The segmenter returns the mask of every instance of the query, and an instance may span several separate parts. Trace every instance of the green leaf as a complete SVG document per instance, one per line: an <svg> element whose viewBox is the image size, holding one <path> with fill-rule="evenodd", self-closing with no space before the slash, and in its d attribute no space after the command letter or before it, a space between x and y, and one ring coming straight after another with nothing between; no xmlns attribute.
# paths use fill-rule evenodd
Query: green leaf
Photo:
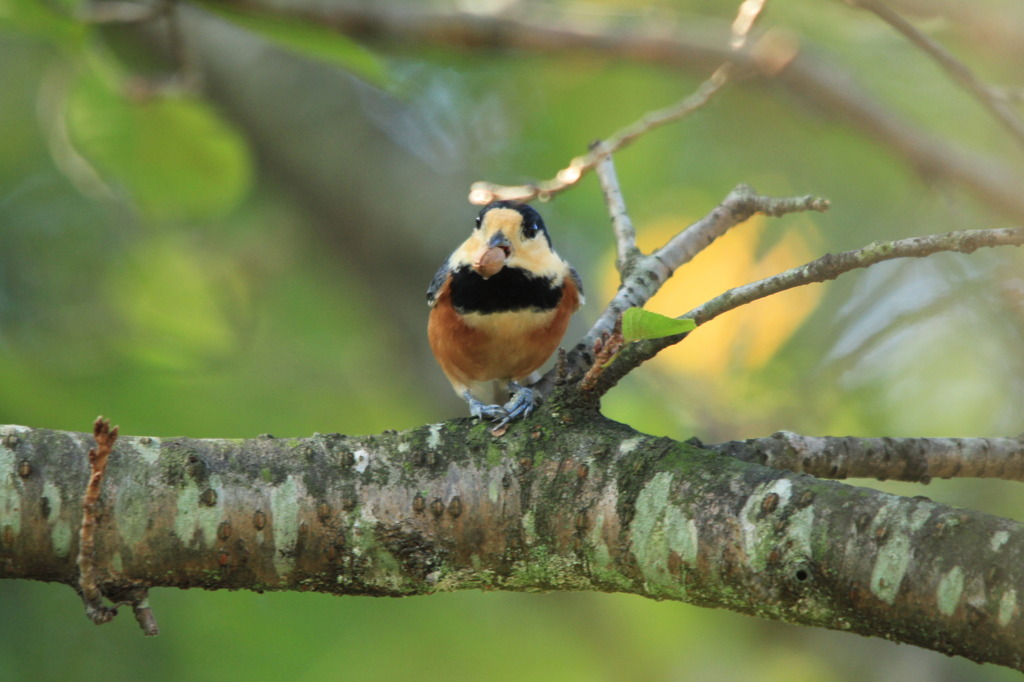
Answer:
<svg viewBox="0 0 1024 682"><path fill-rule="evenodd" d="M692 331L698 325L691 319L680 319L672 318L640 308L634 307L626 310L623 315L622 322L622 335L626 342L667 337Z"/></svg>
<svg viewBox="0 0 1024 682"><path fill-rule="evenodd" d="M173 220L210 218L223 215L235 207L247 193L251 182L252 164L245 141L203 101L185 96L155 96L130 98L122 92L123 86L117 77L102 77L96 69L84 74L74 86L67 101L67 119L72 145L98 172L107 184L126 191L139 208L151 218Z"/></svg>
<svg viewBox="0 0 1024 682"><path fill-rule="evenodd" d="M384 87L390 82L385 65L377 56L353 40L327 27L304 20L292 18L272 11L262 11L248 8L244 9L208 0L200 0L200 4L209 11L244 29L256 33L281 46L309 57L342 67L369 82L380 87Z"/></svg>

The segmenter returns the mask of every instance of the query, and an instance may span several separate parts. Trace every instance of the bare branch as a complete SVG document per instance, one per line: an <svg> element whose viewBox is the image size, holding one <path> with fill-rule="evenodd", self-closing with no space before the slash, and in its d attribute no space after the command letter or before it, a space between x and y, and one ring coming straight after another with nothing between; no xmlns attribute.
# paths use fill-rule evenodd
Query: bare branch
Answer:
<svg viewBox="0 0 1024 682"><path fill-rule="evenodd" d="M957 231L887 242L875 242L860 249L825 256L774 276L727 291L680 317L693 319L699 326L726 312L776 293L800 286L827 281L851 270L868 267L877 263L898 258L924 257L941 252L970 253L979 248L1024 245L1024 228L999 228L992 229ZM687 334L636 342L623 349L614 363L602 374L598 389L602 394L629 372L665 348L681 341Z"/></svg>
<svg viewBox="0 0 1024 682"><path fill-rule="evenodd" d="M730 42L731 49L736 50L742 49L745 45L748 37L755 24L760 17L767 3L767 0L743 0L731 27L732 35Z"/></svg>
<svg viewBox="0 0 1024 682"><path fill-rule="evenodd" d="M159 634L159 628L148 600L148 589L143 587L138 587L131 596L128 602L132 607L135 618L145 636L155 636Z"/></svg>
<svg viewBox="0 0 1024 682"><path fill-rule="evenodd" d="M1006 102L1016 104L1024 103L1024 88L1000 86L989 86L993 96Z"/></svg>
<svg viewBox="0 0 1024 682"><path fill-rule="evenodd" d="M723 313L756 300L799 286L827 281L852 270L868 267L877 263L898 258L920 258L943 252L958 252L968 254L980 248L1004 246L1019 246L1024 244L1024 228L997 228L976 230L956 231L886 242L874 242L862 248L837 254L829 254L801 266L753 283L732 289L705 303L683 316L695 320L699 325Z"/></svg>
<svg viewBox="0 0 1024 682"><path fill-rule="evenodd" d="M527 201L536 198L545 199L576 184L590 170L599 166L607 159L606 176L601 181L615 226L619 249L618 269L623 275L629 261L626 255L635 251L635 235L625 210L610 161L612 154L641 136L665 124L676 121L704 106L728 82L732 69L732 61L726 61L713 71L710 77L699 85L695 92L673 105L647 113L641 119L611 135L607 140L593 143L587 156L574 158L569 166L559 171L554 179L534 185L507 187L485 182L474 183L471 188L470 202L482 204L498 199L512 199ZM750 32L768 0L743 0L732 28L731 48L735 51L744 47ZM618 199L609 196L609 186L613 186Z"/></svg>
<svg viewBox="0 0 1024 682"><path fill-rule="evenodd" d="M812 437L781 431L769 437L704 446L747 461L755 462L774 468L805 473L821 478L843 479L852 477L927 483L934 478L996 478L1006 480L1024 481L1024 438L890 438Z"/></svg>
<svg viewBox="0 0 1024 682"><path fill-rule="evenodd" d="M1024 526L1008 519L767 468L694 445L641 434L587 409L562 408L558 415L543 411L496 443L485 426L466 419L367 436L318 435L308 438L238 440L122 437L118 442L119 462L107 472L107 484L121 499L105 507L99 560L111 567L102 584L117 603L134 600L144 609L143 597L129 594L138 584L180 588L282 590L399 597L462 589L620 592L735 610L764 618L876 636L1021 669L1024 628L1019 590L1024 578ZM75 581L74 557L58 534L81 513L75 504L90 474L80 455L90 435L0 425L0 509L18 509L19 523L0 532L0 578Z"/></svg>
<svg viewBox="0 0 1024 682"><path fill-rule="evenodd" d="M952 146L947 139L929 135L863 90L849 73L829 63L827 59L802 55L793 38L769 40L768 34L759 41L760 49L729 50L713 32L705 29L688 34L681 28L668 37L654 25L627 32L595 31L554 19L538 22L481 14L380 10L379 6L347 7L333 5L328 9L275 7L275 14L316 22L356 38L378 42L391 41L486 51L515 49L544 54L595 53L702 74L729 60L739 72L770 78L822 115L839 119L891 151L928 178L963 186L981 201L1019 221L1024 221L1024 194L1019 189L1024 182L1017 171L991 158L983 157L966 148ZM532 185L521 185L514 197L547 196ZM232 7L260 6L251 0L232 0ZM819 46L813 53L823 53Z"/></svg>
<svg viewBox="0 0 1024 682"><path fill-rule="evenodd" d="M599 144L595 143L586 155L575 158L552 179L528 185L507 186L484 181L475 182L471 187L469 201L475 204L485 204L495 200L507 200L528 201L535 199L544 200L577 184L585 175L599 164L604 156L611 154L628 145L641 136L657 128L680 119L706 105L711 99L729 80L730 64L723 64L691 94L672 105L645 114L635 122L615 132Z"/></svg>
<svg viewBox="0 0 1024 682"><path fill-rule="evenodd" d="M749 185L739 185L710 213L684 230L663 247L651 255L638 255L618 291L589 331L568 356L567 368L570 373L586 371L594 362L593 348L598 341L612 332L617 321L629 307L642 307L657 292L676 270L732 227L741 223L757 213L778 217L787 213L812 210L823 211L828 210L829 202L825 199L809 196L793 198L762 197ZM556 378L554 371L549 371L534 387L543 398L554 388ZM601 395L614 385L603 380L597 386L595 395ZM616 361L610 368L617 367L621 361Z"/></svg>
<svg viewBox="0 0 1024 682"><path fill-rule="evenodd" d="M673 270L688 262L731 227L757 213L777 217L790 213L810 211L824 212L831 206L827 199L811 196L784 198L767 197L759 195L748 185L739 185L714 211L678 234L656 252L655 256Z"/></svg>
<svg viewBox="0 0 1024 682"><path fill-rule="evenodd" d="M944 69L951 79L973 95L1010 133L1019 144L1024 145L1024 124L1013 109L1009 106L1005 96L1000 90L984 83L962 62L956 58L938 43L927 36L891 8L876 0L845 0L850 4L870 11L885 21L933 59Z"/></svg>
<svg viewBox="0 0 1024 682"><path fill-rule="evenodd" d="M598 168L601 184L612 220L617 246L617 268L624 278L639 252L635 244L635 231L626 211L611 159L612 154L636 139L660 126L678 120L704 106L729 80L733 65L730 59L714 70L710 77L699 85L695 92L671 106L645 114L640 120L614 133L606 140L592 143L587 156L574 158L569 166L559 171L553 179L536 184L508 187L486 182L473 183L469 197L472 203L484 204L497 199L511 199L526 201L536 198L545 199L576 184L591 169ZM737 51L744 47L750 32L765 7L767 0L743 0L732 28L731 49Z"/></svg>
<svg viewBox="0 0 1024 682"><path fill-rule="evenodd" d="M597 384L597 380L605 368L614 358L621 348L624 342L622 331L622 317L617 320L612 333L604 336L595 343L594 352L595 360L584 376L580 383L580 390L586 392L593 391Z"/></svg>
<svg viewBox="0 0 1024 682"><path fill-rule="evenodd" d="M616 242L617 257L616 262L617 269L624 280L640 252L636 245L636 231L628 214L619 184L611 154L604 155L596 168L597 173L611 220ZM595 142L595 147L603 143Z"/></svg>

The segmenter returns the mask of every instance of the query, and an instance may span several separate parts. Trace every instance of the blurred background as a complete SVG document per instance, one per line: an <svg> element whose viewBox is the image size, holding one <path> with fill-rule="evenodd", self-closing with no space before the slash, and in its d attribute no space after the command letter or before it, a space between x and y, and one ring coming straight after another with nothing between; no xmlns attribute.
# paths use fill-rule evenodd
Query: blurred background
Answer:
<svg viewBox="0 0 1024 682"><path fill-rule="evenodd" d="M511 184L549 178L598 138L686 95L709 74L727 41L738 2L582 0L344 4L333 16L362 12L345 37L294 14L324 17L326 4L281 0L272 14L224 6L0 0L0 396L0 422L82 431L102 412L132 435L211 437L303 436L318 432L370 433L463 416L466 411L434 364L425 339L425 289L438 265L470 230L477 208L466 203L476 179ZM163 634L147 640L127 615L100 629L87 622L75 593L63 585L0 582L0 679L220 679L863 680L1009 680L1017 674L905 646L625 595L462 593L396 600L323 596L155 590L151 597ZM759 74L732 83L703 110L637 141L615 157L619 178L643 247L651 249L713 208L738 182L775 195L819 194L833 201L829 213L750 220L688 264L649 307L676 316L724 290L838 250L925 233L1024 224L1022 147L984 108L880 18L839 1L795 0L769 5L759 28L871 116L781 75ZM633 374L605 398L604 413L646 432L709 442L763 436L782 428L812 435L905 436L1012 436L1024 431L1024 253L1006 249L884 264L823 285L774 296L714 321ZM1017 115L1024 78L1024 6L1017 0L972 2L889 2L991 84L1003 87ZM568 339L580 336L616 289L609 222L595 177L539 206L558 249L582 272L589 298ZM886 489L1024 519L1018 483L938 480L927 487L884 483ZM464 12L487 28L455 38L416 28L447 12ZM569 40L544 43L530 25L614 38L583 50ZM688 46L669 60L653 48L624 54L617 41ZM372 22L381 11L400 21Z"/></svg>

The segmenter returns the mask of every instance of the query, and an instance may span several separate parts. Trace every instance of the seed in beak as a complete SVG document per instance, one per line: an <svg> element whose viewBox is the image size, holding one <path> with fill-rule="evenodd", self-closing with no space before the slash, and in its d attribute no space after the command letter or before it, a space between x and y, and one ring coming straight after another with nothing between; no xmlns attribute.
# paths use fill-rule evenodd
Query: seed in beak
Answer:
<svg viewBox="0 0 1024 682"><path fill-rule="evenodd" d="M482 278L487 279L496 274L503 268L508 255L505 248L499 246L495 246L479 251L472 265L473 268Z"/></svg>

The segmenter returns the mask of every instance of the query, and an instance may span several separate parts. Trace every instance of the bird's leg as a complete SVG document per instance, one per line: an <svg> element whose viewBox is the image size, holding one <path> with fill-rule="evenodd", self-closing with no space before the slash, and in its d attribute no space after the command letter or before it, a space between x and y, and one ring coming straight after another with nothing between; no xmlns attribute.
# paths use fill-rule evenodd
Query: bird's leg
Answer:
<svg viewBox="0 0 1024 682"><path fill-rule="evenodd" d="M496 404L487 404L473 397L468 389L462 392L462 396L469 406L471 416L481 419L485 418L493 421L504 420L509 416L507 410L503 407Z"/></svg>
<svg viewBox="0 0 1024 682"><path fill-rule="evenodd" d="M526 417L532 412L535 406L535 396L534 392L531 388L520 385L514 381L510 381L508 385L509 389L512 393L512 398L501 408L507 413L508 421L511 421Z"/></svg>

